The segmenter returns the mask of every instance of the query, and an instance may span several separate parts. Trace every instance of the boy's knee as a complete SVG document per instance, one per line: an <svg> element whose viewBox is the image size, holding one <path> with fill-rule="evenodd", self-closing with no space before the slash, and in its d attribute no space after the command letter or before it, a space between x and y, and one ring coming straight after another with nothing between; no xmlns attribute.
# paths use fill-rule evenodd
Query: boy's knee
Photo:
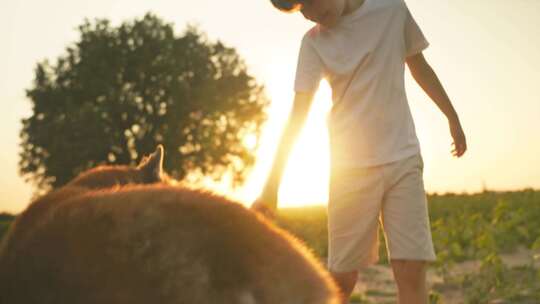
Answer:
<svg viewBox="0 0 540 304"><path fill-rule="evenodd" d="M427 262L423 260L412 260L396 259L392 259L391 262L392 267L401 270L405 270L414 272L418 272L425 271L427 266Z"/></svg>
<svg viewBox="0 0 540 304"><path fill-rule="evenodd" d="M341 272L339 273L335 272L331 272L331 274L333 278L339 287L342 294L345 298L348 298L352 292L357 281L358 275L358 271L353 271L351 272Z"/></svg>
<svg viewBox="0 0 540 304"><path fill-rule="evenodd" d="M331 271L332 276L337 279L339 280L348 281L356 281L358 275L358 271L344 272L335 272Z"/></svg>
<svg viewBox="0 0 540 304"><path fill-rule="evenodd" d="M425 284L427 263L426 261L402 260L392 260L391 262L395 278L399 288L403 288L414 289L422 288Z"/></svg>

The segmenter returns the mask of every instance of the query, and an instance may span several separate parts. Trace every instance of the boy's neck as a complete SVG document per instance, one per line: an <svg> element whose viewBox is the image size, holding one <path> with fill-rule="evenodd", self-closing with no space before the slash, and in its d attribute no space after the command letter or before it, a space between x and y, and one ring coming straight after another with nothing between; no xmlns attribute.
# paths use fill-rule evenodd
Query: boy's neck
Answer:
<svg viewBox="0 0 540 304"><path fill-rule="evenodd" d="M345 0L345 8L342 15L343 16L347 15L351 13L357 9L362 6L365 1L366 0Z"/></svg>

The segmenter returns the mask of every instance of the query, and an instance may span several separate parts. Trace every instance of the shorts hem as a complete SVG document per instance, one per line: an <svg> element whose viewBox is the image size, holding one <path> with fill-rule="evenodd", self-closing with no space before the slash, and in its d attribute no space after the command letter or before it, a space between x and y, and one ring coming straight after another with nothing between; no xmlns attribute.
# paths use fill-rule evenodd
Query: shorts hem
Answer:
<svg viewBox="0 0 540 304"><path fill-rule="evenodd" d="M394 260L403 260L416 261L420 261L433 262L437 260L437 258L433 256L391 256L392 257L388 257L388 259L389 261Z"/></svg>
<svg viewBox="0 0 540 304"><path fill-rule="evenodd" d="M366 261L361 262L351 267L330 267L329 265L328 269L330 272L339 273L346 273L356 271L358 271L362 269L375 264L380 261L378 257L374 259L369 259Z"/></svg>

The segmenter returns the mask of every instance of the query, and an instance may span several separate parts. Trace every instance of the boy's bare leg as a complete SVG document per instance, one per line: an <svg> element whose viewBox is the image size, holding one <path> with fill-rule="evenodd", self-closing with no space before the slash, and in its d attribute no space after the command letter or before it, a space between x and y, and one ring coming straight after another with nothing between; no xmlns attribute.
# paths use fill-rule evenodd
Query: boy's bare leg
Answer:
<svg viewBox="0 0 540 304"><path fill-rule="evenodd" d="M426 282L426 262L418 260L392 260L391 263L394 275L398 288L399 304L427 304L428 300Z"/></svg>
<svg viewBox="0 0 540 304"><path fill-rule="evenodd" d="M341 273L331 272L331 274L340 289L342 296L342 304L348 304L352 292L357 281L358 275L358 271L349 272Z"/></svg>

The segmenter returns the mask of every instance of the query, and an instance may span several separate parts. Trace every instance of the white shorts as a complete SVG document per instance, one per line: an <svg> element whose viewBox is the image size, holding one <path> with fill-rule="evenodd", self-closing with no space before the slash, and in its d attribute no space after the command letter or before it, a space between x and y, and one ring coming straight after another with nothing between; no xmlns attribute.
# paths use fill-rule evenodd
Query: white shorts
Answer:
<svg viewBox="0 0 540 304"><path fill-rule="evenodd" d="M328 267L331 272L350 272L377 262L379 258L378 253L379 242L378 231L380 222L384 231L389 259L421 260L432 261L436 259L432 241L428 212L427 201L423 181L423 161L420 153L398 161L378 166L364 168L332 170L330 181L330 188L328 208L328 222L329 246Z"/></svg>

